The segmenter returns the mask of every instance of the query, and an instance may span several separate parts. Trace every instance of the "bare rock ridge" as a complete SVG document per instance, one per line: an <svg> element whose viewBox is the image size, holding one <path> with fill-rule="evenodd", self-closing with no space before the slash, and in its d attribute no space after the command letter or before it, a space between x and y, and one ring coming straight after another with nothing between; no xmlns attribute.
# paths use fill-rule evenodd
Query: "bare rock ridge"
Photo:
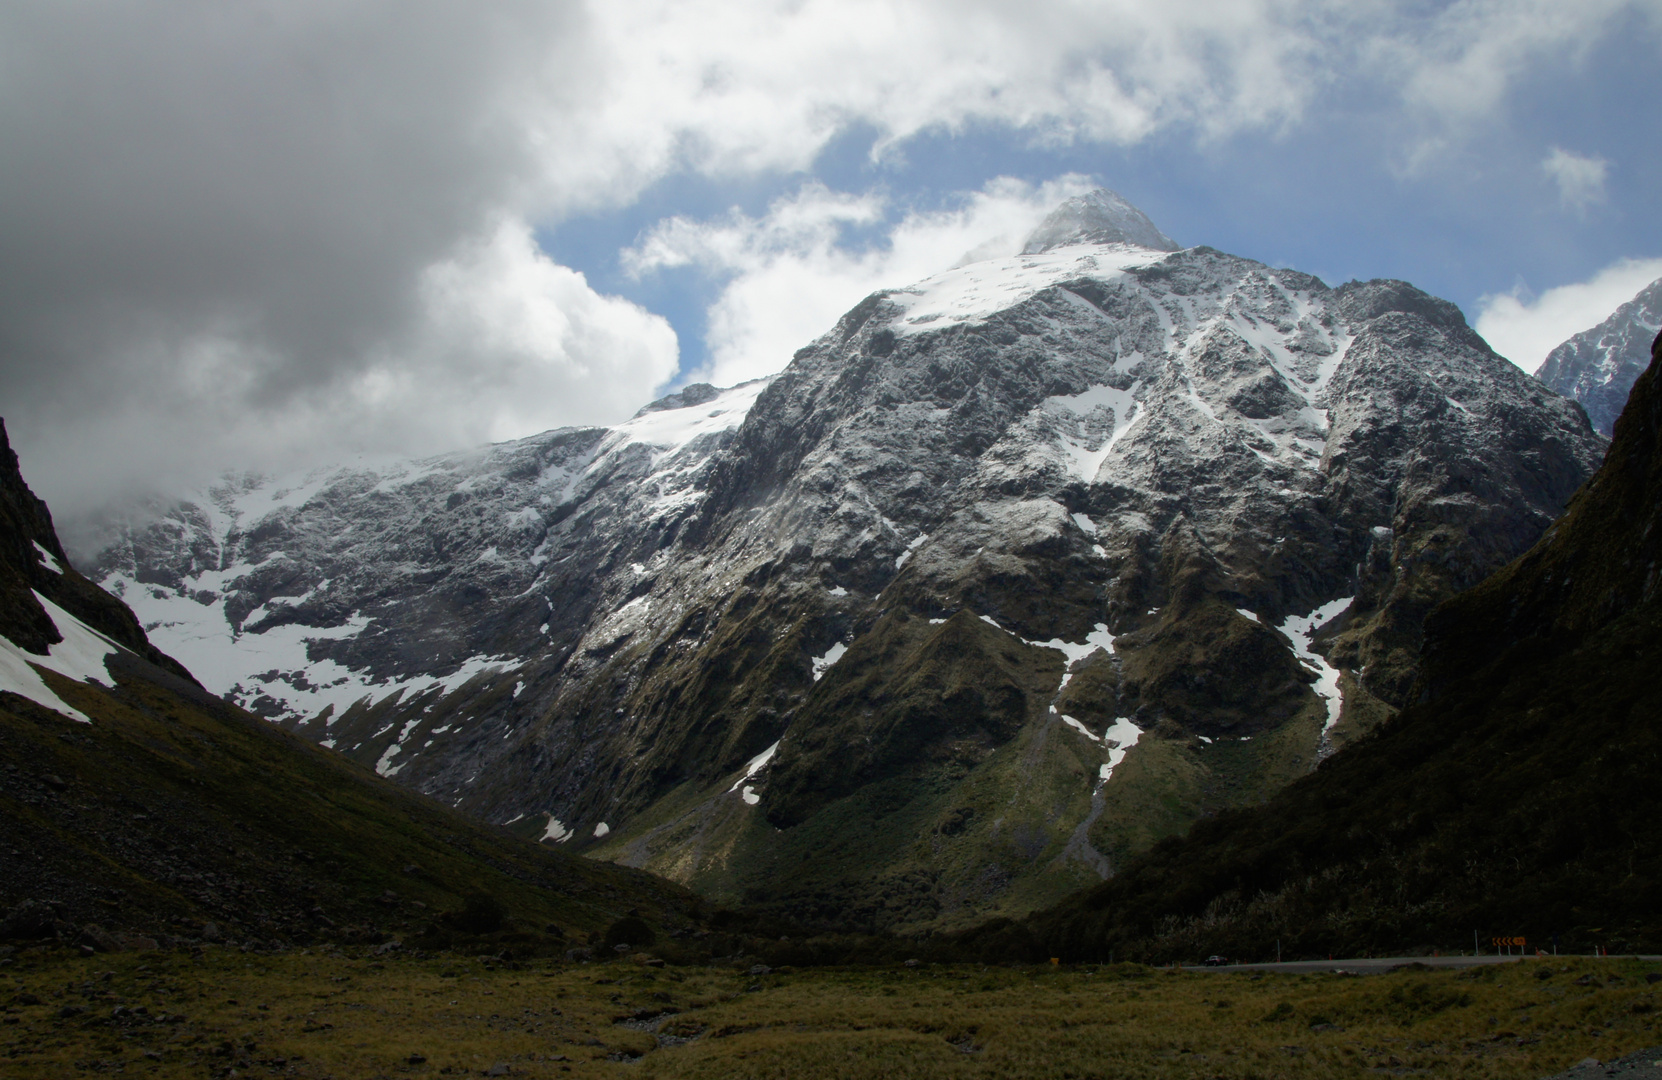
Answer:
<svg viewBox="0 0 1662 1080"><path fill-rule="evenodd" d="M1634 383L1650 362L1649 346L1653 336L1662 328L1662 279L1647 286L1598 325L1571 337L1551 352L1536 373L1536 377L1557 392L1581 402L1597 431L1610 436Z"/></svg>
<svg viewBox="0 0 1662 1080"><path fill-rule="evenodd" d="M533 837L661 873L711 894L833 925L921 931L1040 908L1199 819L1263 800L1410 702L1426 613L1529 548L1596 466L1604 446L1581 410L1493 353L1454 306L1395 280L1340 285L1201 247L1180 250L1119 197L1103 191L1063 206L1021 255L976 262L865 299L773 377L726 390L691 385L614 428L568 429L435 459L228 480L186 499L130 511L88 556L95 576L130 602L150 633L216 691L421 791Z"/></svg>

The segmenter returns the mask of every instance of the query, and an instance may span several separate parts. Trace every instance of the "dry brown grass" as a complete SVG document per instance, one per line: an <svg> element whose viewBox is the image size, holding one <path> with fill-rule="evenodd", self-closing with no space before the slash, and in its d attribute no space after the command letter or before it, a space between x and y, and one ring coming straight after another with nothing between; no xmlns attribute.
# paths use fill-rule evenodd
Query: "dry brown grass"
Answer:
<svg viewBox="0 0 1662 1080"><path fill-rule="evenodd" d="M112 1070L138 1077L291 1076L336 1078L480 1075L501 1064L515 1076L562 1078L581 1074L676 1078L1208 1077L1248 1078L1426 1074L1477 1078L1542 1077L1588 1056L1609 1059L1659 1042L1650 964L1626 960L1548 959L1463 972L1408 969L1370 977L1218 974L1133 967L1034 969L929 966L750 973L742 967L650 968L635 958L607 964L518 966L459 956L382 959L302 952L268 956L213 949L200 956L148 953L83 958L38 952L0 970L0 1076L56 1079Z"/></svg>

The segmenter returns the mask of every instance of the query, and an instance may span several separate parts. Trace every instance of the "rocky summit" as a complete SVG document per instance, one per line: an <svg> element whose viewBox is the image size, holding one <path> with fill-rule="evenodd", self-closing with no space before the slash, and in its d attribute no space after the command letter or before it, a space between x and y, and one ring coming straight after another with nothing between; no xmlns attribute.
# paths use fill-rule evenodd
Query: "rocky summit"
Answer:
<svg viewBox="0 0 1662 1080"><path fill-rule="evenodd" d="M1583 403L1596 430L1609 437L1635 382L1649 364L1651 339L1662 326L1662 278L1647 286L1598 325L1576 335L1553 349L1536 373L1537 378L1557 392Z"/></svg>
<svg viewBox="0 0 1662 1080"><path fill-rule="evenodd" d="M865 299L772 378L724 390L693 384L614 428L571 429L416 462L360 462L299 477L234 477L189 499L110 517L84 549L90 574L128 601L152 638L214 691L418 789L520 832L818 924L917 932L1032 910L1111 874L1123 858L1226 808L1260 802L1407 704L1428 611L1528 549L1597 465L1605 446L1580 409L1492 352L1453 305L1393 280L1339 285L1203 247L1181 249L1118 195L1101 191L1060 207L1017 255L980 261Z"/></svg>

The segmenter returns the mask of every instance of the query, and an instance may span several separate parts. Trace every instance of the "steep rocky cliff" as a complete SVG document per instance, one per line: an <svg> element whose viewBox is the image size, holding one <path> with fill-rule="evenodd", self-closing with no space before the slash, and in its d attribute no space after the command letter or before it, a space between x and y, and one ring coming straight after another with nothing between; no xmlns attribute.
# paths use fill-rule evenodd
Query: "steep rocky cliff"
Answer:
<svg viewBox="0 0 1662 1080"><path fill-rule="evenodd" d="M1602 467L1543 538L1525 556L1435 610L1427 622L1424 671L1413 702L1393 723L1261 807L1221 817L1145 857L1121 876L1036 918L1026 931L988 927L981 940L1049 956L1170 959L1209 955L1268 957L1280 942L1289 957L1468 946L1473 930L1576 951L1652 952L1662 944L1662 813L1655 774L1662 757L1662 686L1662 446L1662 338L1636 383Z"/></svg>
<svg viewBox="0 0 1662 1080"><path fill-rule="evenodd" d="M1631 387L1650 362L1650 342L1662 324L1662 279L1649 285L1600 324L1574 336L1552 350L1535 375L1553 390L1582 403L1597 430L1608 436L1627 401Z"/></svg>
<svg viewBox="0 0 1662 1080"><path fill-rule="evenodd" d="M54 646L64 644L65 638L46 608L52 604L126 649L173 674L190 678L181 666L151 645L132 612L77 571L64 552L47 506L25 484L3 423L0 419L0 634L25 655L50 659Z"/></svg>
<svg viewBox="0 0 1662 1080"><path fill-rule="evenodd" d="M361 464L292 479L250 477L116 523L93 558L96 571L209 686L401 781L525 833L827 923L921 930L1034 907L1111 873L1117 861L1222 809L1261 801L1409 701L1426 612L1528 548L1595 466L1603 446L1580 410L1492 353L1453 306L1394 280L1338 286L1203 247L1179 250L1123 199L1104 192L1061 207L1018 256L970 264L863 301L773 378L724 391L693 385L615 429L567 430L429 461Z"/></svg>

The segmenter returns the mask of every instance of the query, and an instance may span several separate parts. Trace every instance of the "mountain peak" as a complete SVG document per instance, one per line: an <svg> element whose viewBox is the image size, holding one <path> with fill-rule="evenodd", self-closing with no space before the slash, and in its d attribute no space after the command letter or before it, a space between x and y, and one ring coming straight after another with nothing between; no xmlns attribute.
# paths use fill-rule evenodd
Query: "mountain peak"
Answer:
<svg viewBox="0 0 1662 1080"><path fill-rule="evenodd" d="M1026 241L1021 254L1038 254L1071 243L1125 243L1161 251L1176 251L1181 247L1157 228L1146 215L1113 190L1099 188L1084 195L1066 200L1050 213Z"/></svg>
<svg viewBox="0 0 1662 1080"><path fill-rule="evenodd" d="M1646 286L1598 325L1575 335L1553 349L1534 376L1556 392L1582 403L1594 427L1604 436L1611 436L1637 378L1651 363L1650 343L1662 322L1662 278Z"/></svg>

